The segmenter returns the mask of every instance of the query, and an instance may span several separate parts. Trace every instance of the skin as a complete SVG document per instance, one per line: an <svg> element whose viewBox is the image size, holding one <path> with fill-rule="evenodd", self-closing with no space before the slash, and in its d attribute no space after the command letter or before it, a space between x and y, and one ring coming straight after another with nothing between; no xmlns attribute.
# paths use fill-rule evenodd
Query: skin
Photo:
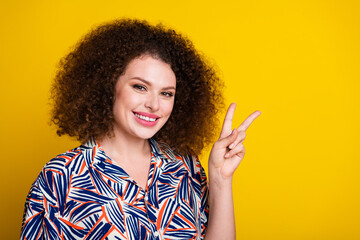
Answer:
<svg viewBox="0 0 360 240"><path fill-rule="evenodd" d="M168 64L147 54L131 61L124 72L120 77L116 85L114 112L115 121L114 126L114 137L105 137L100 140L100 144L108 156L125 170L137 183L141 187L145 189L147 182L151 156L151 150L148 140L159 131L169 118L174 104L174 97L176 90L176 80L175 75ZM256 110L236 129L232 130L232 121L236 106L233 102L229 107L223 123L222 131L219 138L213 145L209 158L209 186L210 190L209 201L210 206L209 221L205 240L235 239L235 223L232 192L232 176L246 153L243 144L245 137L245 132L251 124L262 112ZM145 126L135 119L134 111L146 114L154 114L159 117L155 126Z"/></svg>
<svg viewBox="0 0 360 240"><path fill-rule="evenodd" d="M176 77L169 64L148 55L144 55L131 61L128 65L125 71L119 78L115 88L115 101L113 109L115 121L113 129L114 137L105 137L100 140L100 144L108 156L125 170L131 178L135 180L139 186L145 189L146 186L151 156L151 149L148 141L166 122L170 116L174 105L174 99L176 88ZM156 124L152 126L143 125L135 115L134 113L151 114L157 116Z"/></svg>
<svg viewBox="0 0 360 240"><path fill-rule="evenodd" d="M245 149L243 145L246 135L246 131L251 124L261 113L260 111L253 112L239 127L232 130L232 121L236 106L233 102L229 107L223 123L222 131L219 138L214 144L210 153L208 166L209 170L209 203L210 207L208 227L205 240L220 239L228 240L236 239L235 224L232 190L232 184L233 174L239 165L245 154Z"/></svg>

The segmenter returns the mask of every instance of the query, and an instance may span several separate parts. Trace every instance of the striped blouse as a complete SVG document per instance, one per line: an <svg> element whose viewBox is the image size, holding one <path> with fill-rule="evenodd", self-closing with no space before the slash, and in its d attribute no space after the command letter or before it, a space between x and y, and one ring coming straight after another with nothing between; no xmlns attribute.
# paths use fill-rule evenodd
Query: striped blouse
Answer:
<svg viewBox="0 0 360 240"><path fill-rule="evenodd" d="M21 234L21 239L117 239L204 239L208 216L208 207L207 203L208 191L205 173L197 157L177 155L168 147L150 139L152 154L149 175L146 190L142 189L123 169L109 158L96 140L92 140L78 147L58 156L47 163L32 186L27 197Z"/></svg>

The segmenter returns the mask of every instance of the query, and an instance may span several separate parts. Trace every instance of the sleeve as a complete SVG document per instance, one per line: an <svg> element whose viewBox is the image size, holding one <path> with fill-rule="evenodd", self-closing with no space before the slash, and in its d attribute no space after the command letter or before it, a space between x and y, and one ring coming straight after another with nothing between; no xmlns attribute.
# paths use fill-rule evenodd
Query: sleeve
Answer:
<svg viewBox="0 0 360 240"><path fill-rule="evenodd" d="M59 224L58 225L57 214L58 210L55 203L53 202L57 200L52 192L48 181L46 181L46 174L44 170L38 175L38 177L31 187L26 199L22 225L20 239L24 239L28 240L35 239L60 239Z"/></svg>
<svg viewBox="0 0 360 240"><path fill-rule="evenodd" d="M207 227L209 214L209 209L208 198L209 194L207 178L205 171L200 162L198 157L197 156L192 158L196 160L195 161L196 177L200 184L200 199L201 203L200 208L200 221L201 239L204 239Z"/></svg>

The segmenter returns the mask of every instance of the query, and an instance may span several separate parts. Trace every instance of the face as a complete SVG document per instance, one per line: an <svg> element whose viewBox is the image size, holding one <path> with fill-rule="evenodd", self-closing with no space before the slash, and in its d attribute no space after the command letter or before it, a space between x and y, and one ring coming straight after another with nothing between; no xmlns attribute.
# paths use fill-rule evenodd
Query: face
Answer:
<svg viewBox="0 0 360 240"><path fill-rule="evenodd" d="M129 63L124 72L119 78L115 87L115 101L113 111L115 120L114 129L115 136L122 136L128 138L147 139L152 137L155 133L159 131L169 118L173 108L176 88L176 77L169 64L148 55L144 55L134 59Z"/></svg>

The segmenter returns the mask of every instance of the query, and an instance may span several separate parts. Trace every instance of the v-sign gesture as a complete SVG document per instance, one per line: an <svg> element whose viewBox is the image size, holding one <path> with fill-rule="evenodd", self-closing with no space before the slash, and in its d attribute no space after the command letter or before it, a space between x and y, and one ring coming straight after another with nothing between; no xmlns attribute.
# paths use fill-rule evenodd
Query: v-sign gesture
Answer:
<svg viewBox="0 0 360 240"><path fill-rule="evenodd" d="M236 240L235 221L232 192L232 176L243 158L245 153L243 142L245 139L245 132L251 124L261 113L260 111L256 111L249 116L237 129L232 130L232 121L236 106L233 102L229 107L225 117L221 133L219 138L214 144L210 153L208 166L209 170L209 207L209 219L207 232L204 240Z"/></svg>
<svg viewBox="0 0 360 240"><path fill-rule="evenodd" d="M211 177L231 178L234 172L237 168L244 156L245 152L243 142L245 139L247 129L251 124L261 113L260 111L256 111L251 114L237 129L232 130L232 121L236 106L233 102L229 107L226 114L223 124L222 130L219 139L214 144L210 153L209 160L209 173L214 176Z"/></svg>

